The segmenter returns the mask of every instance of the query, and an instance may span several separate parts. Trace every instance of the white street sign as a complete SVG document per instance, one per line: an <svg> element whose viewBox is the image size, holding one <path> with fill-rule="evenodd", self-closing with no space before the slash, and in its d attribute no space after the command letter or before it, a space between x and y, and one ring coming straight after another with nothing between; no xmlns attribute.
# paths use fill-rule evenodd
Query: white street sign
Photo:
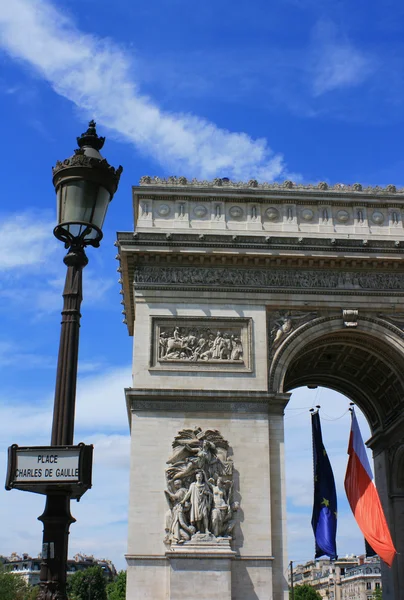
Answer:
<svg viewBox="0 0 404 600"><path fill-rule="evenodd" d="M16 484L23 483L44 482L48 483L75 482L79 482L79 466L80 448L65 449L63 448L56 448L42 449L34 448L32 449L17 449L16 454L16 466L13 480Z"/></svg>

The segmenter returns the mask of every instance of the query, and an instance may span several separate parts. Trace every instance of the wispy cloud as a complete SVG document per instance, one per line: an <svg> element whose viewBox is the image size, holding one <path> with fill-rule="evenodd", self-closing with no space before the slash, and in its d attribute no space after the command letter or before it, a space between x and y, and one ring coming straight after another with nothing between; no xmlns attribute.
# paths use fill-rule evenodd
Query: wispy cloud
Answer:
<svg viewBox="0 0 404 600"><path fill-rule="evenodd" d="M337 89L357 86L361 84L369 77L376 67L374 60L357 48L348 40L344 33L340 32L331 21L320 21L314 29L310 69L312 77L312 88L314 97Z"/></svg>
<svg viewBox="0 0 404 600"><path fill-rule="evenodd" d="M162 164L166 169L201 177L221 175L245 179L252 177L271 180L282 176L285 169L283 157L273 152L265 139L253 139L245 133L227 131L202 118L189 114L173 114L162 111L152 99L141 94L137 86L129 54L109 41L85 34L78 30L70 19L48 2L37 0L15 0L11 3L3 0L0 21L2 47L13 57L27 63L49 82L57 93L67 98L116 132L124 139L135 144L138 149Z"/></svg>
<svg viewBox="0 0 404 600"><path fill-rule="evenodd" d="M62 268L62 247L51 234L54 224L47 212L33 211L27 211L18 213L3 213L0 217L0 308L19 310L23 308L35 313L37 319L62 309L62 294L65 276ZM85 292L85 305L100 308L110 308L105 299L115 284L113 277L96 275L89 266L84 272Z"/></svg>
<svg viewBox="0 0 404 600"><path fill-rule="evenodd" d="M56 242L50 234L54 225L45 215L40 215L33 212L25 212L2 215L0 219L0 272L23 269L41 268L52 256L56 248Z"/></svg>

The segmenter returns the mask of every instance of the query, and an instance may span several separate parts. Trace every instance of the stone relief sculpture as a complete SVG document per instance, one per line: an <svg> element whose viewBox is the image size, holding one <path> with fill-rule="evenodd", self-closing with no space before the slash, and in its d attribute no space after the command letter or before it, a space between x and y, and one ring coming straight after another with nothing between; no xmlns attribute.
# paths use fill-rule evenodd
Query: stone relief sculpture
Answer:
<svg viewBox="0 0 404 600"><path fill-rule="evenodd" d="M173 327L160 327L159 340L159 361L182 360L195 362L200 361L214 362L221 361L232 361L243 362L243 345L241 339L241 328L217 331L215 332L208 328L183 327L175 326Z"/></svg>
<svg viewBox="0 0 404 600"><path fill-rule="evenodd" d="M179 432L173 443L173 452L167 461L166 476L167 487L165 494L169 508L166 514L165 525L166 536L164 542L168 545L185 543L190 540L222 538L230 539L235 525L234 513L239 509L239 503L233 501L233 463L228 454L229 446L218 430L202 430L199 426L193 429L185 429Z"/></svg>
<svg viewBox="0 0 404 600"><path fill-rule="evenodd" d="M317 313L313 312L309 313L294 311L278 311L272 315L270 321L271 326L270 341L271 350L274 351L293 330L298 326L316 317Z"/></svg>
<svg viewBox="0 0 404 600"><path fill-rule="evenodd" d="M404 274L387 272L378 273L372 272L362 272L319 270L305 271L277 269L250 269L191 267L172 267L140 266L135 268L134 275L134 281L136 288L143 289L150 287L165 285L195 286L208 287L216 286L220 289L226 287L234 288L239 287L268 288L314 289L373 290L383 290L404 291Z"/></svg>

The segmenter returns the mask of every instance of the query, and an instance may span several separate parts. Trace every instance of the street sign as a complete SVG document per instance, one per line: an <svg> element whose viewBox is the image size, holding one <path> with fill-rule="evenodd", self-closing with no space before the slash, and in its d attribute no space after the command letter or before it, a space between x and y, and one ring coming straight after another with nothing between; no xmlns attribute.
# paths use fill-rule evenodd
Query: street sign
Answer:
<svg viewBox="0 0 404 600"><path fill-rule="evenodd" d="M56 491L67 493L73 498L79 499L91 485L92 458L93 446L80 444L76 446L54 446L20 447L14 445L8 448L8 467L6 483L6 490L17 489L44 494L52 493Z"/></svg>

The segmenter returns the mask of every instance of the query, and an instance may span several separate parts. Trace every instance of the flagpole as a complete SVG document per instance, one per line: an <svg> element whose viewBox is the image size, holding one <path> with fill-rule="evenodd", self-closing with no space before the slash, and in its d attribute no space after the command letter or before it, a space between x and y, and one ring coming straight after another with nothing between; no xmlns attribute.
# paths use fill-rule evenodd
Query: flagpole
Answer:
<svg viewBox="0 0 404 600"><path fill-rule="evenodd" d="M290 570L291 588L291 600L294 600L294 588L293 571L293 561L290 561Z"/></svg>

